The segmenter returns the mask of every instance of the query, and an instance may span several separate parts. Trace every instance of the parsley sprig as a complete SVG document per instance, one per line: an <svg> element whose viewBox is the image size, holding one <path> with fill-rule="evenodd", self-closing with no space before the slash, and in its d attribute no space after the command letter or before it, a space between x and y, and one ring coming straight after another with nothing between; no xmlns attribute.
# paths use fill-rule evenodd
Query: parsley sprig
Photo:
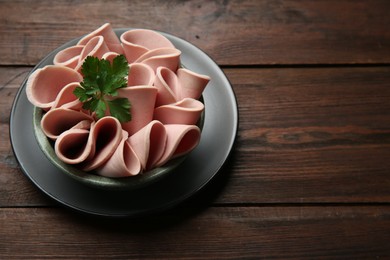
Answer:
<svg viewBox="0 0 390 260"><path fill-rule="evenodd" d="M108 108L110 115L117 118L121 122L126 122L131 120L130 110L131 106L130 101L126 98L115 98L118 94L117 90L127 86L127 78L129 70L129 65L124 55L118 55L113 60L112 65L108 60L90 56L86 58L82 65L81 72L83 76L83 80L80 84L81 86L75 88L74 93L83 104L83 108L92 112L95 112L97 118L101 118L105 116Z"/></svg>

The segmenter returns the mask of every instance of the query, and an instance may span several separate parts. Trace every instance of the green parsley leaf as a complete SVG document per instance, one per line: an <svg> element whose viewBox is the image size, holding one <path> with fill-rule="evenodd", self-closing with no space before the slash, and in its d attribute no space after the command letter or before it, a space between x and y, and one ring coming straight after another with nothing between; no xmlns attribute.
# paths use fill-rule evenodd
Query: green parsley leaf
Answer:
<svg viewBox="0 0 390 260"><path fill-rule="evenodd" d="M126 98L116 98L116 99L108 101L107 102L110 110L110 114L115 117L120 121L122 122L126 122L131 120L131 112L130 114L131 105L128 99Z"/></svg>
<svg viewBox="0 0 390 260"><path fill-rule="evenodd" d="M99 99L98 101L97 99L96 105L96 109L95 109L97 117L100 118L104 117L105 116L105 112L107 108L106 104L104 100Z"/></svg>
<svg viewBox="0 0 390 260"><path fill-rule="evenodd" d="M130 111L131 105L129 100L125 98L112 98L118 95L117 90L127 86L127 78L129 70L129 65L124 55L119 55L114 58L112 64L108 60L100 59L96 57L88 56L82 65L81 72L83 76L83 80L80 84L80 87L76 87L73 93L83 104L83 108L96 113L97 118L101 118L108 114L107 108L112 116L115 117L121 122L126 122L131 120L131 116Z"/></svg>
<svg viewBox="0 0 390 260"><path fill-rule="evenodd" d="M88 100L89 98L90 97L86 94L86 90L84 88L80 87L76 87L73 93L78 97L81 102L84 102Z"/></svg>

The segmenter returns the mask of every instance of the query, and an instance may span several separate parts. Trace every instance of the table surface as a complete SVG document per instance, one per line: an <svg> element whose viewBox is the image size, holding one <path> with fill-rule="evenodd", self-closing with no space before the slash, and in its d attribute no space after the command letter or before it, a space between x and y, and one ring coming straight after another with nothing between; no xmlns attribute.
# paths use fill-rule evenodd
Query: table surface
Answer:
<svg viewBox="0 0 390 260"><path fill-rule="evenodd" d="M60 259L197 258L278 258L282 259L323 258L390 258L390 0L292 1L251 0L235 1L63 1L4 1L0 2L0 259ZM117 219L93 217L70 210L48 198L23 174L13 153L9 138L9 121L12 103L21 83L36 64L50 51L72 39L94 30L105 22L110 22L114 28L132 27L160 30L180 37L199 47L214 59L230 80L237 98L240 121L235 146L230 159L214 179L196 195L172 209L138 219Z"/></svg>

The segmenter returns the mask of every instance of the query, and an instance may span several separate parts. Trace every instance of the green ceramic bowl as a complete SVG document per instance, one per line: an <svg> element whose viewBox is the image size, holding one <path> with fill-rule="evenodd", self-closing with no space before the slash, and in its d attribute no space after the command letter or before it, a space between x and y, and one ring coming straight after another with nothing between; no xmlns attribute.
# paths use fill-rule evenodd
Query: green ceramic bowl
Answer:
<svg viewBox="0 0 390 260"><path fill-rule="evenodd" d="M172 172L178 165L184 161L186 156L182 156L171 160L163 166L139 174L135 176L124 177L120 178L111 178L97 175L92 172L86 172L81 170L60 160L56 155L54 149L54 143L46 137L41 128L41 124L40 123L44 112L41 108L34 107L33 112L33 128L38 144L43 152L51 162L65 174L84 184L98 188L110 190L127 190L140 188L150 184ZM204 110L197 125L202 129L204 120Z"/></svg>

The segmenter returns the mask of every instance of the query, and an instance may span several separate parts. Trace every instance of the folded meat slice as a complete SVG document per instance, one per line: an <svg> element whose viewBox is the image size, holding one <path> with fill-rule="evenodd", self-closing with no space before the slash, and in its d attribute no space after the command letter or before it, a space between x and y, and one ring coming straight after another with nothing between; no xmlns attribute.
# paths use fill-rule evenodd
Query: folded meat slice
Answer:
<svg viewBox="0 0 390 260"><path fill-rule="evenodd" d="M167 137L165 127L161 122L155 120L152 121L133 135L128 138L128 142L133 149L140 161L143 170L147 170L152 169L161 157L165 149Z"/></svg>
<svg viewBox="0 0 390 260"><path fill-rule="evenodd" d="M126 138L127 140L127 132L123 138L123 132L120 127L119 121L112 117L105 117L96 122L90 123L90 127L88 127L88 122L82 121L75 126L59 135L55 143L55 152L58 158L64 162L70 164L79 164L86 172L94 169L105 163L112 155L116 150L121 139Z"/></svg>
<svg viewBox="0 0 390 260"><path fill-rule="evenodd" d="M114 153L105 164L100 167L96 169L96 174L107 177L115 177L113 178L122 177L135 176L141 172L141 164L139 159L127 140L127 133L122 135L122 139Z"/></svg>
<svg viewBox="0 0 390 260"><path fill-rule="evenodd" d="M96 57L100 59L106 54L110 51L107 46L104 40L103 36L95 36L88 41L84 47L80 55L79 56L79 60L77 65L75 68L76 71L81 71L82 65L87 56L91 56Z"/></svg>
<svg viewBox="0 0 390 260"><path fill-rule="evenodd" d="M143 29L133 29L135 30L130 30L123 33L120 37L123 47L124 52L129 63L133 63L142 55L147 52L151 50L163 48L175 48L174 46L166 37L159 33L151 30Z"/></svg>
<svg viewBox="0 0 390 260"><path fill-rule="evenodd" d="M82 102L74 95L73 91L74 91L76 87L80 86L80 83L76 82L72 82L72 83L67 84L58 94L55 100L51 109L62 107L62 108L66 108L74 110L81 110L82 108Z"/></svg>
<svg viewBox="0 0 390 260"><path fill-rule="evenodd" d="M81 75L74 70L67 67L56 65L48 65L44 67L36 70L29 76L26 85L26 94L29 101L34 105L46 111L50 109L54 103L56 98L59 93L64 87L70 83L75 82L81 82L83 79Z"/></svg>
<svg viewBox="0 0 390 260"><path fill-rule="evenodd" d="M41 126L42 130L47 137L53 140L57 139L59 135L75 126L81 122L86 121L93 122L93 118L89 115L82 112L65 108L57 108L49 111L42 117L41 122Z"/></svg>
<svg viewBox="0 0 390 260"><path fill-rule="evenodd" d="M82 38L78 43L78 45L86 45L88 41L92 39L93 37L100 36L104 37L104 40L108 47L110 51L117 52L115 53L123 54L123 50L122 46L118 37L115 33L110 23L105 23L97 29Z"/></svg>
<svg viewBox="0 0 390 260"><path fill-rule="evenodd" d="M121 55L115 52L110 51L106 53L102 56L102 59L104 59L108 60L111 64L113 63L113 59L119 55Z"/></svg>
<svg viewBox="0 0 390 260"><path fill-rule="evenodd" d="M177 101L178 97L176 97L176 93L180 92L179 88L180 88L177 76L176 75L173 71L167 68L163 67L159 67L156 72L156 75L155 79L154 84L158 89L158 91L156 101L156 106L159 106L174 103Z"/></svg>
<svg viewBox="0 0 390 260"><path fill-rule="evenodd" d="M123 123L122 124L123 129L128 132L130 137L132 135L152 121L157 92L157 88L153 86L134 86L123 88L118 90L118 97L128 98L131 104L131 114L132 118L131 121Z"/></svg>
<svg viewBox="0 0 390 260"><path fill-rule="evenodd" d="M58 52L55 56L53 60L54 65L60 65L68 67L74 69L78 64L80 55L84 47L84 45L76 45L64 49Z"/></svg>
<svg viewBox="0 0 390 260"><path fill-rule="evenodd" d="M165 105L155 108L154 113L154 119L158 120L164 124L178 124L195 125L198 121L202 112L204 109L203 103L197 100L190 98L185 98L180 101L172 104Z"/></svg>
<svg viewBox="0 0 390 260"><path fill-rule="evenodd" d="M177 102L185 98L199 99L203 91L207 85L210 80L208 76L196 73L184 68L179 68L176 73L170 69L165 67L158 67L156 71L156 76L154 84L158 89L157 99L156 102L156 106L160 106Z"/></svg>
<svg viewBox="0 0 390 260"><path fill-rule="evenodd" d="M129 65L128 82L128 86L152 86L155 78L155 74L152 68L149 66L145 64L141 63L133 63Z"/></svg>
<svg viewBox="0 0 390 260"><path fill-rule="evenodd" d="M88 129L79 128L75 127L64 132L58 137L55 143L54 149L57 156L60 160L68 164L78 164L86 160L91 154L92 147L88 140L90 132Z"/></svg>
<svg viewBox="0 0 390 260"><path fill-rule="evenodd" d="M202 94L203 91L207 85L210 80L210 77L206 75L199 74L185 68L181 68L177 70L177 75L180 86L180 99L187 98L199 99Z"/></svg>
<svg viewBox="0 0 390 260"><path fill-rule="evenodd" d="M187 154L195 148L198 144L200 140L200 136L201 134L200 130L197 126L193 125L170 124L164 125L166 130L167 138L166 146L164 152L162 156L155 166L158 167L163 165L171 159Z"/></svg>
<svg viewBox="0 0 390 260"><path fill-rule="evenodd" d="M180 59L181 51L177 49L173 48L160 48L158 49L154 49L147 52L142 55L137 59L133 62L136 63L144 63L148 65L155 71L156 71L158 67L162 66L167 68L173 71L177 70L180 64Z"/></svg>
<svg viewBox="0 0 390 260"><path fill-rule="evenodd" d="M82 170L86 171L90 171L95 169L99 167L105 163L112 155L114 153L123 137L123 133L119 120L111 116L107 116L100 119L94 124L91 127L90 133L88 137L87 146L91 146L91 152L87 159L80 165Z"/></svg>

